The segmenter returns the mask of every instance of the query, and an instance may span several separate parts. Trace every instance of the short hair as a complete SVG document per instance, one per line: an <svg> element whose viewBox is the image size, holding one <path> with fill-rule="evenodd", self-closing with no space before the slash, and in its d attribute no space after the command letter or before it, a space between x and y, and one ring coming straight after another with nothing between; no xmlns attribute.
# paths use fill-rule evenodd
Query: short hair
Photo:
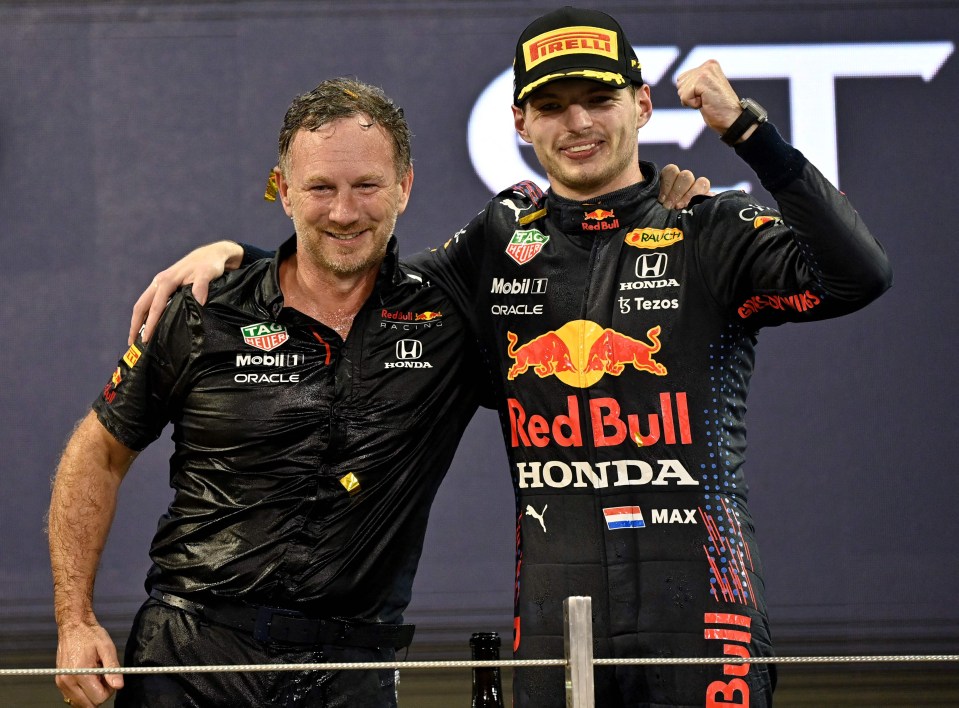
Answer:
<svg viewBox="0 0 959 708"><path fill-rule="evenodd" d="M290 147L297 131L301 129L313 131L339 119L363 114L371 120L370 126L379 124L385 130L394 147L394 163L398 180L402 179L411 168L411 133L403 112L380 88L349 78L340 77L324 81L308 93L298 95L294 98L285 115L278 142L278 163L281 171L286 172Z"/></svg>

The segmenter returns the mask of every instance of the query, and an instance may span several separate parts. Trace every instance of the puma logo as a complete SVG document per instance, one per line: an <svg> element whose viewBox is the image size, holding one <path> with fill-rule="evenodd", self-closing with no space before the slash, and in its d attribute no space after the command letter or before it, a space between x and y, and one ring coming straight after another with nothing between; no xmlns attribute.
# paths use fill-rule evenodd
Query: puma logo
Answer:
<svg viewBox="0 0 959 708"><path fill-rule="evenodd" d="M521 208L515 205L511 200L507 199L500 200L500 204L510 209L514 212L516 220L519 221L521 215L521 211L528 207Z"/></svg>
<svg viewBox="0 0 959 708"><path fill-rule="evenodd" d="M547 508L548 508L548 504L543 507L542 512L537 512L531 505L527 505L526 510L526 514L538 520L544 532L546 532L546 528L544 520L544 516Z"/></svg>

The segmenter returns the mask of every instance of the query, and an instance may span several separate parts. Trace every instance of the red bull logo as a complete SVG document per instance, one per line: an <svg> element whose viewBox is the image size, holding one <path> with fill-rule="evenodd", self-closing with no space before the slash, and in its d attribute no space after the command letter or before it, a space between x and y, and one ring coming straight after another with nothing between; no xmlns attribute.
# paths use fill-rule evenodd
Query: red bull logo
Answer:
<svg viewBox="0 0 959 708"><path fill-rule="evenodd" d="M608 211L598 207L596 210L584 213L584 220L589 221L601 221L608 218L614 218L615 214L614 211Z"/></svg>
<svg viewBox="0 0 959 708"><path fill-rule="evenodd" d="M591 386L606 374L618 376L629 366L659 376L667 376L667 368L652 357L661 349L660 326L651 327L646 334L648 341L633 338L587 320L577 320L565 324L557 330L543 334L517 348L518 336L507 331L507 354L514 362L506 374L509 381L532 369L541 378L554 375L567 385L582 388Z"/></svg>
<svg viewBox="0 0 959 708"><path fill-rule="evenodd" d="M508 379L512 380L532 367L537 375L542 378L562 372L577 371L572 362L568 345L553 331L540 336L516 349L515 346L519 339L513 332L507 332L508 344L507 353L514 361L507 375Z"/></svg>
<svg viewBox="0 0 959 708"><path fill-rule="evenodd" d="M704 639L722 642L724 656L728 656L734 659L748 659L750 655L749 647L751 643L751 618L745 615L730 613L708 613L704 613ZM750 687L745 679L751 668L750 662L735 661L723 665L723 675L730 677L727 681L717 680L709 684L706 689L705 704L706 708L715 708L735 706L745 708L750 705Z"/></svg>
<svg viewBox="0 0 959 708"><path fill-rule="evenodd" d="M598 208L592 211L584 213L584 220L581 225L583 231L591 231L614 230L620 228L620 222L615 217L614 211Z"/></svg>
<svg viewBox="0 0 959 708"><path fill-rule="evenodd" d="M117 389L122 380L121 369L119 365L113 373L109 382L104 387L102 393L104 399L107 404L112 404L117 396Z"/></svg>
<svg viewBox="0 0 959 708"><path fill-rule="evenodd" d="M618 400L611 397L592 398L582 407L576 394L568 396L565 410L528 409L518 398L507 398L507 405L510 423L511 447L614 447L629 442L640 448L660 443L671 446L692 444L693 438L690 421L686 392L664 392L659 393L659 408L635 413L623 410Z"/></svg>
<svg viewBox="0 0 959 708"><path fill-rule="evenodd" d="M431 321L438 318L442 317L442 313L434 311L427 311L420 313L416 314L415 321Z"/></svg>
<svg viewBox="0 0 959 708"><path fill-rule="evenodd" d="M659 351L662 346L658 337L661 331L661 326L655 326L646 331L650 344L619 333L611 329L605 329L599 339L594 342L589 351L586 372L599 371L617 376L622 373L626 365L631 365L638 370L649 372L659 376L665 376L667 371L665 366L653 360L651 355Z"/></svg>

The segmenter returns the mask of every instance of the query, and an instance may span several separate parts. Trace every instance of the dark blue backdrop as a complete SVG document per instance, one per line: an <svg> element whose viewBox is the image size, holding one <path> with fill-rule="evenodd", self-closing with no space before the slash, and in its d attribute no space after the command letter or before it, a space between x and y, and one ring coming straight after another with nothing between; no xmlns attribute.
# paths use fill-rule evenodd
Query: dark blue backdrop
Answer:
<svg viewBox="0 0 959 708"><path fill-rule="evenodd" d="M411 206L397 228L405 253L439 243L472 216L490 196L489 180L514 181L508 170L531 162L509 134L508 98L496 81L510 66L515 38L528 21L553 5L535 2L284 2L264 3L0 3L0 232L6 267L0 283L0 456L0 650L51 637L50 577L43 528L51 474L66 436L109 375L124 347L131 302L159 268L201 242L226 236L273 247L288 235L289 221L262 197L283 113L291 98L329 76L349 74L384 87L405 109L413 129L416 176ZM952 42L959 32L959 8L945 2L792 2L606 2L636 44L658 111L642 134L641 156L662 163L675 161L720 185L748 183L752 175L710 132L699 134L697 115L680 110L670 79L679 67L708 53L720 56L741 92L758 97L786 136L829 168L893 258L896 286L874 306L842 320L764 332L750 406L750 454L747 473L766 563L774 629L785 646L845 651L957 650L959 635L955 446L957 217L954 124L959 111L959 69ZM510 630L514 511L497 421L488 411L475 420L435 505L410 617L429 635L460 643L473 628ZM122 632L141 598L149 540L167 501L167 440L143 453L127 480L96 590L101 617ZM503 154L502 165L481 160L483 153Z"/></svg>

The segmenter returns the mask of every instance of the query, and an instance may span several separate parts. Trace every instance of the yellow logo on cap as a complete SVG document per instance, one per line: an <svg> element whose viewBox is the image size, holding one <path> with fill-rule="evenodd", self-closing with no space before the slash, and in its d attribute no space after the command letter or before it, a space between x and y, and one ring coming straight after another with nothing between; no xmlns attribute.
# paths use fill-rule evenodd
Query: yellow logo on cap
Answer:
<svg viewBox="0 0 959 708"><path fill-rule="evenodd" d="M527 71L546 60L567 54L593 54L607 57L615 61L618 59L618 50L617 35L612 31L595 27L577 26L563 28L538 35L523 44L523 53Z"/></svg>

